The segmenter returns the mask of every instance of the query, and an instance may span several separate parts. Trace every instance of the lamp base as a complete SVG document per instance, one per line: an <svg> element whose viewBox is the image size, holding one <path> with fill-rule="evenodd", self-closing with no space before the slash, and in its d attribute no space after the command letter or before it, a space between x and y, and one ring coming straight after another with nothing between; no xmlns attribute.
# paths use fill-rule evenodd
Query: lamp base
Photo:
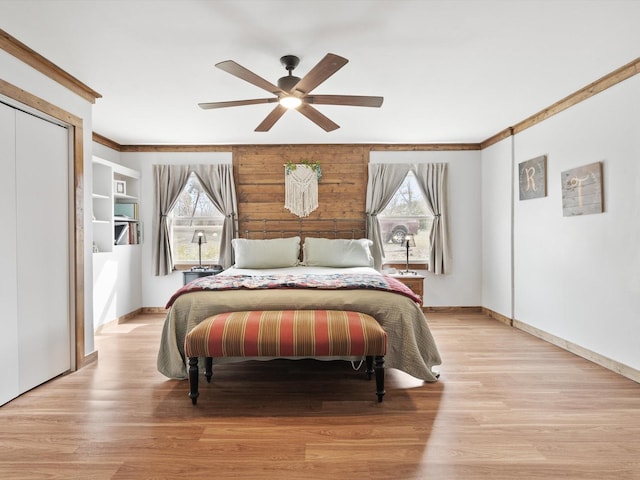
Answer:
<svg viewBox="0 0 640 480"><path fill-rule="evenodd" d="M401 271L397 272L398 274L403 275L417 275L417 271L407 270L403 270L405 271Z"/></svg>
<svg viewBox="0 0 640 480"><path fill-rule="evenodd" d="M191 271L206 271L210 269L210 267L209 266L205 266L201 265L199 266L195 266L190 268Z"/></svg>

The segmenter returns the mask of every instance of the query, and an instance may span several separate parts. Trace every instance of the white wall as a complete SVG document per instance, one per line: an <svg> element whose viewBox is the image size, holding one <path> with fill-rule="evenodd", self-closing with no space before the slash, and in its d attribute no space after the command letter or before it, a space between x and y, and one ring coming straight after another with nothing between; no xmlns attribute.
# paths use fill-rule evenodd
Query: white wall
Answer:
<svg viewBox="0 0 640 480"><path fill-rule="evenodd" d="M426 163L448 163L448 217L451 272L444 275L435 275L427 271L419 272L426 276L424 291L424 306L479 306L481 302L481 270L482 266L481 255L481 172L480 151L373 151L370 158L371 162Z"/></svg>
<svg viewBox="0 0 640 480"><path fill-rule="evenodd" d="M615 86L515 136L515 165L540 155L547 155L548 194L546 198L514 202L515 307L514 319L635 369L640 369L640 171L640 74ZM604 213L563 218L560 177L562 171L599 161L603 162Z"/></svg>
<svg viewBox="0 0 640 480"><path fill-rule="evenodd" d="M612 368L627 367L640 370L640 247L640 76L635 76L482 152L483 253L482 306L509 317L561 343ZM563 217L560 176L562 171L599 161L603 162L604 213L571 217ZM518 163L547 154L547 197L520 202L518 192ZM511 207L514 211L513 230L514 312L510 309L511 227Z"/></svg>
<svg viewBox="0 0 640 480"><path fill-rule="evenodd" d="M92 143L93 156L98 157L105 160L122 165L121 154L117 151L96 142Z"/></svg>
<svg viewBox="0 0 640 480"><path fill-rule="evenodd" d="M231 152L193 152L157 153L144 152L140 153L122 153L120 163L141 172L140 185L140 213L143 224L142 258L141 263L142 307L164 307L171 296L183 283L182 272L174 272L167 276L157 276L153 275L152 256L152 236L154 191L153 186L153 164L208 164L231 163Z"/></svg>
<svg viewBox="0 0 640 480"><path fill-rule="evenodd" d="M91 186L92 104L59 84L8 54L4 50L0 50L0 71L4 80L78 117L83 119L84 169L85 174L84 205L91 205ZM85 296L85 309L84 313L85 323L85 354L91 353L94 349L94 343L92 323L92 286L91 238L85 238L84 253L85 263L84 274ZM91 232L91 209L85 208L84 215L84 232ZM35 171L39 165L33 165Z"/></svg>
<svg viewBox="0 0 640 480"><path fill-rule="evenodd" d="M512 138L508 138L483 150L481 163L482 167L482 294L481 306L512 319L512 301L511 240L512 190L511 185L512 171Z"/></svg>
<svg viewBox="0 0 640 480"><path fill-rule="evenodd" d="M142 307L141 253L142 245L121 245L113 247L113 251L93 254L93 270L94 308L93 312L94 321L93 326L94 330L102 325L136 311Z"/></svg>

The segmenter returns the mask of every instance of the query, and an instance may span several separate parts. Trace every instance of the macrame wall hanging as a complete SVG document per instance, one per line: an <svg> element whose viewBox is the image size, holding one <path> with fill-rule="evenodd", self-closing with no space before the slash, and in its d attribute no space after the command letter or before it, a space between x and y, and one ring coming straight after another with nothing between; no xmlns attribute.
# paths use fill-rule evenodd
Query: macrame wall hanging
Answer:
<svg viewBox="0 0 640 480"><path fill-rule="evenodd" d="M319 162L311 162L303 160L301 163L295 164L288 162L285 165L285 208L295 215L302 217L308 216L312 212L318 207L318 182L322 174Z"/></svg>

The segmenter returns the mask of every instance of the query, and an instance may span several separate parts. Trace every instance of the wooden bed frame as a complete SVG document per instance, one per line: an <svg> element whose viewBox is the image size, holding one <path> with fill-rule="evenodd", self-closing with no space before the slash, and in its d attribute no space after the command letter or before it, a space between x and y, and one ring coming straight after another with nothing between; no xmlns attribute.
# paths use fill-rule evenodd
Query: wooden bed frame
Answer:
<svg viewBox="0 0 640 480"><path fill-rule="evenodd" d="M297 218L293 219L282 219L270 218L258 220L254 219L238 218L238 232L243 238L252 239L260 239L281 238L293 236L300 236L302 240L306 237L313 237L343 239L350 239L365 238L367 233L366 228L366 222L365 218L323 219Z"/></svg>

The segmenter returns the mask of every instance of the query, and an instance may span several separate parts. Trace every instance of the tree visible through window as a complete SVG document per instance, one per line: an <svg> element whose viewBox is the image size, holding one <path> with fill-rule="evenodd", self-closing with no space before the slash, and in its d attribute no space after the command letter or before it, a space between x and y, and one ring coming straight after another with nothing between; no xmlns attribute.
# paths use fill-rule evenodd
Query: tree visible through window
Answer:
<svg viewBox="0 0 640 480"><path fill-rule="evenodd" d="M201 185L195 174L191 173L186 185L169 215L170 234L173 260L175 265L196 265L198 261L198 243L191 243L195 229L201 229L205 231L207 243L202 243L202 262L207 265L219 263L220 244L222 227L224 216L213 204L208 196L203 190Z"/></svg>
<svg viewBox="0 0 640 480"><path fill-rule="evenodd" d="M416 245L410 248L409 262L424 263L428 262L429 244L429 235L433 219L433 214L429 209L413 172L409 172L387 206L378 216L385 255L384 263L406 263L406 235L413 235Z"/></svg>

